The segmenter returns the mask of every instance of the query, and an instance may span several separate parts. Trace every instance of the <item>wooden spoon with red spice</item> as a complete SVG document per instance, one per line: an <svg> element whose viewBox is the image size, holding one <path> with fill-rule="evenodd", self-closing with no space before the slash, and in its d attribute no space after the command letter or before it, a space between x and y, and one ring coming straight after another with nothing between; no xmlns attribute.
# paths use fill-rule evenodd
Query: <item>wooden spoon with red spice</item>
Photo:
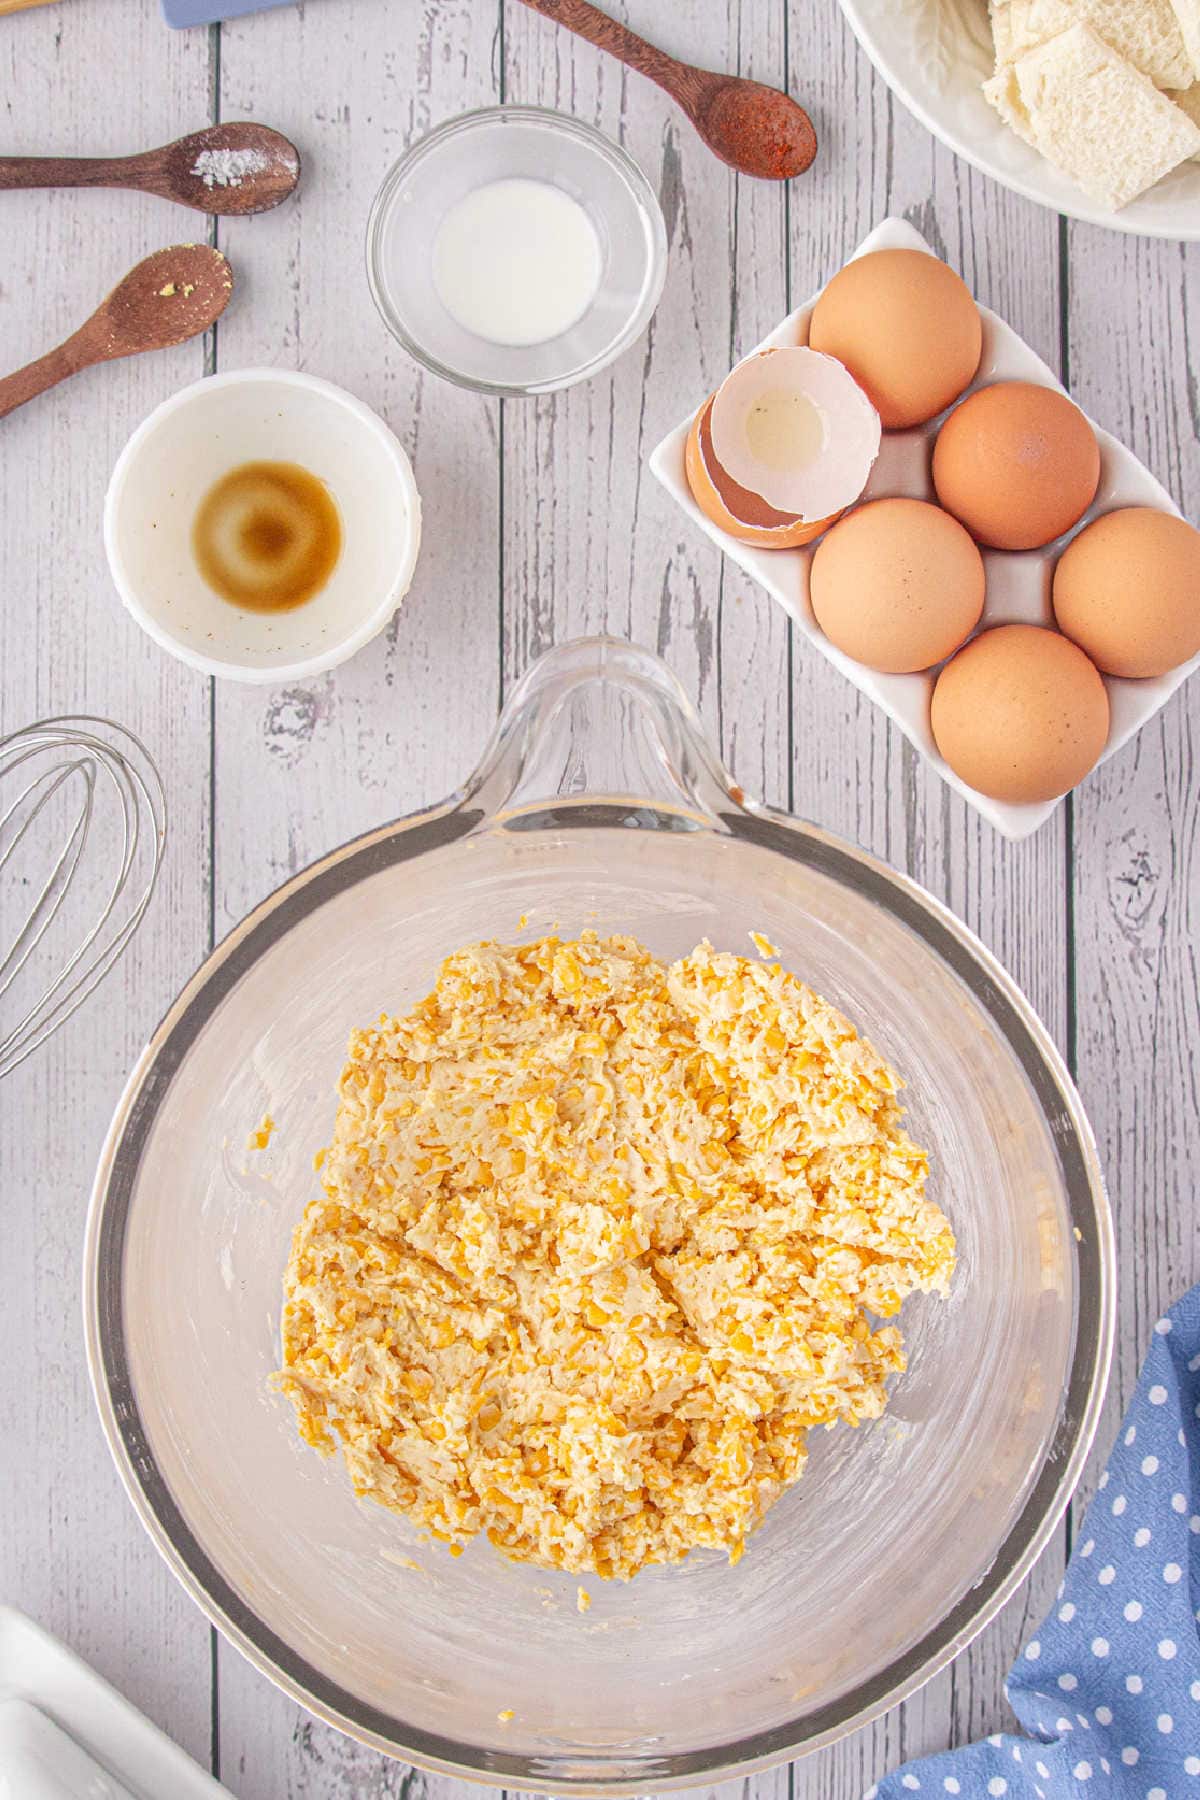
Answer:
<svg viewBox="0 0 1200 1800"><path fill-rule="evenodd" d="M786 179L804 172L813 162L817 146L812 121L798 103L778 89L744 78L718 74L681 61L656 48L586 0L524 0L533 10L560 24L655 82L679 104L713 154L741 173L764 179Z"/></svg>

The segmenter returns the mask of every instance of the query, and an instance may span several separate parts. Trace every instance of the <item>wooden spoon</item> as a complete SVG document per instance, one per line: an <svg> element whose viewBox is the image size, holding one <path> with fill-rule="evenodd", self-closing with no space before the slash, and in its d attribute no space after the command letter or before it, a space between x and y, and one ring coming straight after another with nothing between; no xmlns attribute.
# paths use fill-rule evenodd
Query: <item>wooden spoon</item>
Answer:
<svg viewBox="0 0 1200 1800"><path fill-rule="evenodd" d="M76 372L101 362L182 343L206 331L224 311L232 292L234 275L222 253L206 245L181 245L155 252L132 269L89 318L71 337L36 361L0 380L0 418Z"/></svg>
<svg viewBox="0 0 1200 1800"><path fill-rule="evenodd" d="M278 131L252 122L229 122L198 131L158 149L127 157L103 158L0 157L0 190L54 187L116 187L149 192L209 214L230 215L256 214L277 206L294 190L300 175L300 157L294 145Z"/></svg>
<svg viewBox="0 0 1200 1800"><path fill-rule="evenodd" d="M786 179L805 171L813 162L818 144L809 115L784 92L757 82L707 71L667 55L585 0L524 0L535 11L560 24L655 82L681 106L700 136L717 157L740 172L760 178Z"/></svg>

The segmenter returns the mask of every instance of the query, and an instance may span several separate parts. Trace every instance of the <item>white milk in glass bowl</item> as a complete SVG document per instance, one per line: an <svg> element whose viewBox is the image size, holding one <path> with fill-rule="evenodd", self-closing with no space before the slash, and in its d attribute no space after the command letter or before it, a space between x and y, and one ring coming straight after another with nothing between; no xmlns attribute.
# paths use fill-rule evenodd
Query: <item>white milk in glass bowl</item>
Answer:
<svg viewBox="0 0 1200 1800"><path fill-rule="evenodd" d="M608 365L639 337L657 306L666 272L666 231L658 201L641 170L620 148L578 120L536 108L504 106L463 115L442 125L415 145L390 171L375 202L368 227L368 270L374 297L387 326L417 360L447 379L485 392L514 396L549 392L586 379Z"/></svg>
<svg viewBox="0 0 1200 1800"><path fill-rule="evenodd" d="M585 208L564 190L548 182L518 177L489 182L469 192L446 213L431 248L434 289L451 317L473 335L499 346L526 347L545 343L570 331L587 314L599 289L604 264L599 236Z"/></svg>

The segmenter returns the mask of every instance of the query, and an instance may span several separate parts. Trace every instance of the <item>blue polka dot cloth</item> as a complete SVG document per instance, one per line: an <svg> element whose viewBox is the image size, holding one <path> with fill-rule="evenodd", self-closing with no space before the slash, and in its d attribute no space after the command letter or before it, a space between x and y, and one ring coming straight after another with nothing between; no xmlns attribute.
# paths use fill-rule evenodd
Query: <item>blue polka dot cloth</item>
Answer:
<svg viewBox="0 0 1200 1800"><path fill-rule="evenodd" d="M1025 1735L997 1734L980 1743L909 1763L871 1787L863 1800L943 1800L946 1795L985 1800L1200 1800L1200 1380L1200 1285L1159 1321L1136 1391L1076 1545L1055 1606L1010 1672L1006 1693Z"/></svg>

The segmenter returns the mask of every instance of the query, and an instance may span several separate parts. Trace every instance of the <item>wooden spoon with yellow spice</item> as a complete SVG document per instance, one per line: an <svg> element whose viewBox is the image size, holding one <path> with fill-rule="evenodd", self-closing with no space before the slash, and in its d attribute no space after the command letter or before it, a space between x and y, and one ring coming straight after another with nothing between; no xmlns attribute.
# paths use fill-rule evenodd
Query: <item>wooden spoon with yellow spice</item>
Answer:
<svg viewBox="0 0 1200 1800"><path fill-rule="evenodd" d="M72 336L31 364L0 380L0 418L75 373L101 362L182 343L205 332L224 311L234 287L231 267L220 252L206 245L181 245L155 252L132 269L89 318Z"/></svg>

